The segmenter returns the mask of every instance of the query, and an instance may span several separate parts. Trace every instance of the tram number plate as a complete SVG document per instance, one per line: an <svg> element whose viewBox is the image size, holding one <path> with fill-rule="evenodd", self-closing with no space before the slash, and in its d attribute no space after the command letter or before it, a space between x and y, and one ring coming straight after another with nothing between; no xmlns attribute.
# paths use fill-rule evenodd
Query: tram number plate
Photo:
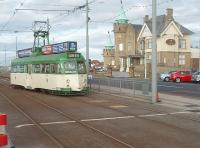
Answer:
<svg viewBox="0 0 200 148"><path fill-rule="evenodd" d="M80 56L80 54L78 53L71 53L67 56L70 58L79 58Z"/></svg>

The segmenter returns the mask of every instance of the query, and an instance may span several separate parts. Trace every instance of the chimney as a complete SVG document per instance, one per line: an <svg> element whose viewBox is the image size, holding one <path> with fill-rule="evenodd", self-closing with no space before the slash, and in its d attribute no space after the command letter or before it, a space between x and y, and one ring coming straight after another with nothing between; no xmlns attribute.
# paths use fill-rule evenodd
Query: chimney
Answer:
<svg viewBox="0 0 200 148"><path fill-rule="evenodd" d="M173 19L173 9L172 8L168 8L167 11L167 16L166 17L167 21L172 21Z"/></svg>
<svg viewBox="0 0 200 148"><path fill-rule="evenodd" d="M144 19L144 23L147 23L149 20L149 15L145 15Z"/></svg>

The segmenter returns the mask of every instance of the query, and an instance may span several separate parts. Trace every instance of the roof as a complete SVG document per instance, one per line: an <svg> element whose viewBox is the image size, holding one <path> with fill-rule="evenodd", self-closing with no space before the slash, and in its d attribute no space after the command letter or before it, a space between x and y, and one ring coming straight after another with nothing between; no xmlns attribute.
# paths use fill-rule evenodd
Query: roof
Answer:
<svg viewBox="0 0 200 148"><path fill-rule="evenodd" d="M167 24L165 23L165 19L166 15L159 15L161 16L157 16L157 24L156 22L157 26L157 28L156 32L157 30L157 35L160 35L169 24L170 22ZM174 22L180 30L182 34L189 35L194 33L180 24L178 22L174 21ZM152 19L150 19L147 23L147 25L151 32L152 32Z"/></svg>
<svg viewBox="0 0 200 148"><path fill-rule="evenodd" d="M104 49L113 49L114 48L114 44L112 42L111 37L109 31L108 33L108 39L107 43L104 47L106 48Z"/></svg>
<svg viewBox="0 0 200 148"><path fill-rule="evenodd" d="M132 25L135 30L135 32L139 33L141 30L143 25L137 24L132 24Z"/></svg>
<svg viewBox="0 0 200 148"><path fill-rule="evenodd" d="M122 6L118 16L117 15L117 19L115 21L118 23L127 24L128 23L128 19L126 15L126 13L123 8Z"/></svg>
<svg viewBox="0 0 200 148"><path fill-rule="evenodd" d="M70 59L69 56L70 53L61 53L59 54L55 54L45 55L33 56L29 57L19 58L13 60L11 65L22 64L47 64L60 63L62 61L66 61L64 60ZM78 58L75 59L77 60L84 60L84 58L80 53L80 57ZM75 58L70 58L73 59Z"/></svg>

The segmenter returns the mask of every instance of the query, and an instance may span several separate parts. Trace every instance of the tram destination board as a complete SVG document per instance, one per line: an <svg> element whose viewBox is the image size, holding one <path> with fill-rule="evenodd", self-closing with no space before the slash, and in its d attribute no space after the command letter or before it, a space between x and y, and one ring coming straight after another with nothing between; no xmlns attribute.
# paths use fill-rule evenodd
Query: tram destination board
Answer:
<svg viewBox="0 0 200 148"><path fill-rule="evenodd" d="M70 58L80 58L80 53L69 53L68 56Z"/></svg>
<svg viewBox="0 0 200 148"><path fill-rule="evenodd" d="M28 57L32 54L32 48L29 48L25 49L19 50L18 49L17 54L19 58Z"/></svg>

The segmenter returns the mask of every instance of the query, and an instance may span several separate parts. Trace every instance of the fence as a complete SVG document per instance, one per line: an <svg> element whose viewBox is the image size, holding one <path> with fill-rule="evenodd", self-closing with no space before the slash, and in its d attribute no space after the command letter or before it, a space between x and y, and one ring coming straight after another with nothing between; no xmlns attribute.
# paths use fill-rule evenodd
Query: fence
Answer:
<svg viewBox="0 0 200 148"><path fill-rule="evenodd" d="M149 80L140 80L125 78L94 78L90 80L89 81L89 85L90 83L91 90L102 91L115 94L118 94L132 96L140 96L149 98L151 95L151 84Z"/></svg>

